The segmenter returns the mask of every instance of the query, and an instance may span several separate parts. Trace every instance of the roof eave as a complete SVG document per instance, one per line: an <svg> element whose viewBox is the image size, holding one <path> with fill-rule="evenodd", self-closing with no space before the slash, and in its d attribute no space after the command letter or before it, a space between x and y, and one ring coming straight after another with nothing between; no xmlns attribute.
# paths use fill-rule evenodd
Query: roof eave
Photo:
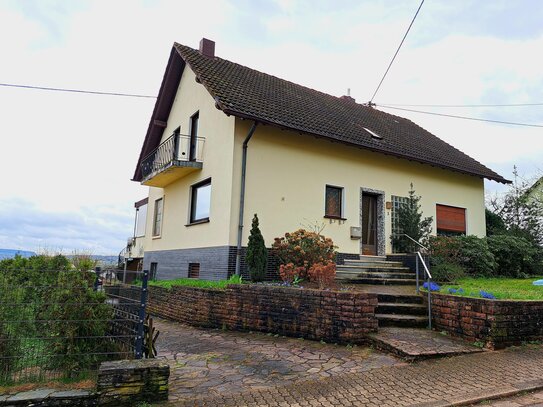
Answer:
<svg viewBox="0 0 543 407"><path fill-rule="evenodd" d="M368 146L363 146L355 143L351 143L333 138L323 134L309 132L303 129L299 129L291 126L284 125L271 121L226 108L221 109L225 114L235 116L244 119L256 121L261 123L288 130L300 132L305 134L350 146L368 150L374 152L424 164L430 165L434 167L448 170L464 174L481 178L485 178L499 183L510 184L513 182L498 175L497 177L468 171L445 165L438 165L432 162L425 160L394 153L372 148Z"/></svg>

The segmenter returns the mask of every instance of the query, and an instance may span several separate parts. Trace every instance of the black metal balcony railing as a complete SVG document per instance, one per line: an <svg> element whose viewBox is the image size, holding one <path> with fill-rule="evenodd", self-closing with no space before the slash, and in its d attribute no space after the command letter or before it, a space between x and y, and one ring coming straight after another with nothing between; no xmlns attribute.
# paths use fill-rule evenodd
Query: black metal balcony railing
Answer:
<svg viewBox="0 0 543 407"><path fill-rule="evenodd" d="M141 166L143 179L147 179L169 167L174 166L192 166L192 163L201 163L202 159L203 147L205 139L201 137L196 137L191 144L191 137L187 135L173 134L156 148L142 160Z"/></svg>

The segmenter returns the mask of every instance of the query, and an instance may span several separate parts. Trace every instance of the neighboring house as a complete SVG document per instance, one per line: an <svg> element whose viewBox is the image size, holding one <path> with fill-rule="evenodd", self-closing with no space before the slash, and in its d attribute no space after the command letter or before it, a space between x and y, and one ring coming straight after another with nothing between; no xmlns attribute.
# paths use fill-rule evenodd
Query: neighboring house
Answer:
<svg viewBox="0 0 543 407"><path fill-rule="evenodd" d="M243 252L246 245L253 215L258 214L262 233L269 248L274 238L304 226L325 222L324 234L332 239L338 247L339 261L365 255L384 255L392 252L390 238L394 228L395 209L404 201L411 183L422 197L421 204L425 216L434 216L433 232L472 234L485 237L484 178L504 183L509 181L409 120L357 103L349 96L334 97L214 56L215 42L203 39L198 50L174 43L133 179L149 187L149 214L146 227L144 265L161 279L188 276L217 280L235 272L237 267L244 271Z"/></svg>
<svg viewBox="0 0 543 407"><path fill-rule="evenodd" d="M134 203L135 210L134 229L133 236L128 239L126 248L121 253L123 258L122 267L126 267L126 270L135 271L142 271L143 269L144 248L145 240L145 232L147 220L148 197ZM133 273L129 273L130 275L134 275Z"/></svg>
<svg viewBox="0 0 543 407"><path fill-rule="evenodd" d="M543 203L543 177L541 177L527 190L527 194L530 200L538 201L542 203Z"/></svg>

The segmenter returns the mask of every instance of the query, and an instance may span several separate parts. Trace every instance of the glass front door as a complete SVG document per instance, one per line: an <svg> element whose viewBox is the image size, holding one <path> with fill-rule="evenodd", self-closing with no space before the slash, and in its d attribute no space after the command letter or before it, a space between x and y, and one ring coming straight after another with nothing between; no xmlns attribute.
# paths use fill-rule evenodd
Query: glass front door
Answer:
<svg viewBox="0 0 543 407"><path fill-rule="evenodd" d="M363 194L362 199L362 255L377 255L377 197L373 195L369 195Z"/></svg>

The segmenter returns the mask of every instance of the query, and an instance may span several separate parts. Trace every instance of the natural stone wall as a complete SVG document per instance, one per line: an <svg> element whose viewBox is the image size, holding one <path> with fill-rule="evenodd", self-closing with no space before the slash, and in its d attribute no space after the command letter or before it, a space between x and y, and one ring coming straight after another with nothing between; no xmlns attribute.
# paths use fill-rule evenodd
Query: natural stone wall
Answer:
<svg viewBox="0 0 543 407"><path fill-rule="evenodd" d="M498 349L513 345L518 345L524 342L543 340L543 301L526 301L494 300L470 298L432 293L432 311L434 326L437 330L441 330L474 342L483 342L487 348Z"/></svg>
<svg viewBox="0 0 543 407"><path fill-rule="evenodd" d="M378 323L374 313L377 303L377 294L303 289L261 285L230 285L225 290L195 288L179 286L168 289L150 286L147 310L150 314L195 326L269 332L287 336L301 337L332 342L355 343L364 342L367 333L376 331Z"/></svg>
<svg viewBox="0 0 543 407"><path fill-rule="evenodd" d="M142 359L140 360L125 360L102 363L99 368L97 386L97 390L99 394L99 405L110 406L133 406L139 401L144 401L151 402L168 400L168 391L169 365L164 361L152 359Z"/></svg>

